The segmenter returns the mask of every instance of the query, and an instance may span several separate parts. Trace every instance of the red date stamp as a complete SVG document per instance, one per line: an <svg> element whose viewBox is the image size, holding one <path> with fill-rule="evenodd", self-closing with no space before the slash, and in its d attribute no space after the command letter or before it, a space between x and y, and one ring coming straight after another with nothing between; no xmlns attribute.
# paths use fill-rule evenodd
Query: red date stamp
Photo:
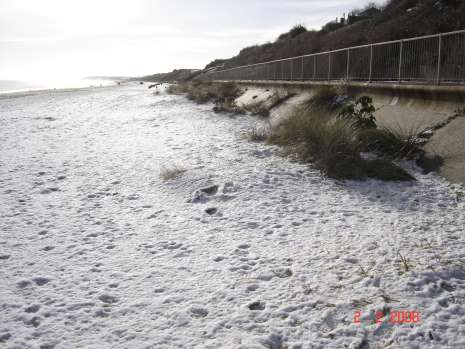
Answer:
<svg viewBox="0 0 465 349"><path fill-rule="evenodd" d="M407 323L412 324L420 322L420 313L417 311L390 311L387 315L381 311L375 312L375 317L374 322L378 324L385 322L392 324L405 324ZM356 311L354 315L354 324L361 324L362 322L361 318L362 314L361 311Z"/></svg>

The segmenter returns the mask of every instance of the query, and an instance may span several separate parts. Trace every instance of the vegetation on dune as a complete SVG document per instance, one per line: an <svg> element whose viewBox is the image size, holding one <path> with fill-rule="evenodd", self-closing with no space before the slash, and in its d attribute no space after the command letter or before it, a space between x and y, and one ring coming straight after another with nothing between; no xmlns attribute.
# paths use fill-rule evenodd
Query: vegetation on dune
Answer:
<svg viewBox="0 0 465 349"><path fill-rule="evenodd" d="M248 140L256 142L266 141L283 147L286 153L302 161L311 163L331 178L360 180L367 178L404 181L414 179L411 175L392 161L403 159L416 160L418 164L429 167L429 171L440 163L439 159L429 159L421 148L417 130L406 130L378 127L374 113L376 111L371 98L367 96L352 99L345 94L342 88L328 86L315 90L311 97L296 107L292 114L273 127L254 127L245 135ZM291 92L277 91L268 98L243 106L237 106L236 99L241 93L241 89L233 82L206 82L195 81L184 83L173 84L169 88L169 92L186 94L189 99L198 103L214 102L214 112L240 113L249 112L254 115L266 117L271 109L291 96ZM168 178L171 171L165 171ZM366 153L373 154L367 157Z"/></svg>
<svg viewBox="0 0 465 349"><path fill-rule="evenodd" d="M278 40L281 40L292 39L302 34L307 32L307 29L301 24L297 24L299 25L295 25L289 32L281 34L278 38Z"/></svg>
<svg viewBox="0 0 465 349"><path fill-rule="evenodd" d="M240 94L240 90L234 82L211 82L194 81L190 82L179 82L175 84L171 84L168 88L168 93L177 94L186 94L187 98L197 103L202 104L213 101L220 108L228 106L233 106L234 101Z"/></svg>
<svg viewBox="0 0 465 349"><path fill-rule="evenodd" d="M189 81L193 79L203 71L196 69L176 69L171 72L167 73L161 73L140 77L129 79L133 81L158 82L162 83L169 82L167 83L178 81Z"/></svg>
<svg viewBox="0 0 465 349"><path fill-rule="evenodd" d="M216 66L227 68L314 53L374 42L378 42L402 39L417 36L427 35L463 29L465 25L465 2L461 0L389 0L383 7L372 3L361 9L355 9L347 15L328 23L320 30L308 30L302 25L295 26L288 32L280 35L276 41L244 48L238 55L230 59L214 61L207 65L207 69Z"/></svg>
<svg viewBox="0 0 465 349"><path fill-rule="evenodd" d="M391 160L405 157L412 152L406 151L410 143L398 134L392 131L393 139L386 139L383 148L377 148L378 158L373 160L366 159L362 156L363 152L372 150L373 136L375 130L380 133L387 132L383 129L377 130L373 114L374 108L369 97L362 97L354 101L338 107L335 101L341 100L334 92L325 88L317 92L309 99L296 108L292 115L283 121L269 132L257 134L256 130L251 133L253 140L259 140L265 137L268 142L283 146L287 154L294 156L302 161L311 163L331 178L342 179L355 179L374 178L382 180L397 180L402 181L414 179L410 174L395 164ZM334 112L339 110L339 117L333 117L328 111Z"/></svg>
<svg viewBox="0 0 465 349"><path fill-rule="evenodd" d="M364 150L395 159L400 159L404 158L411 159L417 154L419 150L418 131L414 130L407 130L388 128L387 127L379 128L378 127L365 129L360 131L358 136L364 146Z"/></svg>
<svg viewBox="0 0 465 349"><path fill-rule="evenodd" d="M339 113L338 118L344 119L351 123L352 127L362 129L373 129L377 127L376 123L376 119L374 115L375 109L372 98L368 96L362 96L354 101L346 104L343 107Z"/></svg>
<svg viewBox="0 0 465 349"><path fill-rule="evenodd" d="M246 114L246 112L263 117L268 117L271 109L282 103L294 95L294 94L286 90L275 91L268 99L241 106L236 105L236 100L243 92L235 82L228 82L193 81L191 82L184 82L173 84L168 87L168 93L177 94L185 94L187 98L197 103L202 104L209 102L214 102L213 111L219 113Z"/></svg>

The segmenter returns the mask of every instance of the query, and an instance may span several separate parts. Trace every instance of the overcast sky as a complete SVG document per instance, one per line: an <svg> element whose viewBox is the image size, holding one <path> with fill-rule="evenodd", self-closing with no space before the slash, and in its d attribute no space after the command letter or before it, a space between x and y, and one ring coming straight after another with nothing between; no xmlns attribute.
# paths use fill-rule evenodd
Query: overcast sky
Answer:
<svg viewBox="0 0 465 349"><path fill-rule="evenodd" d="M215 58L227 58L237 54L242 47L274 40L278 35L298 23L317 29L327 22L354 8L366 5L369 0L163 0L0 0L0 79L42 80L46 78L70 78L94 75L118 75L137 76L160 72L170 71L175 68L201 68Z"/></svg>

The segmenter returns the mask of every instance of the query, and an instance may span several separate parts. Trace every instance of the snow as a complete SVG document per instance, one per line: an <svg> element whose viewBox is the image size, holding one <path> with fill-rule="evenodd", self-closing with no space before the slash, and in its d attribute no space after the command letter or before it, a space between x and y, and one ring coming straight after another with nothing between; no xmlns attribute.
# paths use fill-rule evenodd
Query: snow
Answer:
<svg viewBox="0 0 465 349"><path fill-rule="evenodd" d="M275 147L247 141L243 134L261 120L248 116L233 117L211 113L211 105L194 105L182 96L154 95L143 86L132 85L79 91L42 93L14 98L0 97L0 346L4 348L422 348L465 348L465 214L462 188L431 174L423 175L408 163L404 164L418 179L416 183L346 182L328 180L311 167L284 159ZM373 323L377 311L419 311L420 321L414 324ZM160 168L176 164L188 170L175 179L164 181L159 177ZM357 309L361 311L360 324L353 323ZM211 215L204 211L209 208L218 209ZM401 262L401 256L407 258L407 269Z"/></svg>

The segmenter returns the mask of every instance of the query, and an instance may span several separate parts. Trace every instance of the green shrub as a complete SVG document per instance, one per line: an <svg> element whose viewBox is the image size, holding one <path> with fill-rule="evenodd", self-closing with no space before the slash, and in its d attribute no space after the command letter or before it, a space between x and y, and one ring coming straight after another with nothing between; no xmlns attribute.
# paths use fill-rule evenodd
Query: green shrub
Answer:
<svg viewBox="0 0 465 349"><path fill-rule="evenodd" d="M324 113L312 112L308 109L308 105L304 105L273 129L273 133L269 137L270 142L284 146L288 154L293 155L306 162L311 162L329 177L339 179L356 179L373 178L385 180L411 180L414 178L401 168L387 160L364 160L359 153L363 150L363 145L359 140L359 129L352 126L354 121L343 118L329 119Z"/></svg>
<svg viewBox="0 0 465 349"><path fill-rule="evenodd" d="M361 160L359 146L355 140L355 130L344 120L327 121L325 117L315 114L310 114L305 108L296 111L292 116L284 120L275 130L269 141L286 147L288 152L297 156L304 161L308 161L314 163L316 167L320 169L329 176L333 178L340 178L359 179L363 178L363 172L360 164Z"/></svg>
<svg viewBox="0 0 465 349"><path fill-rule="evenodd" d="M376 119L374 115L373 115L376 110L373 105L373 101L371 97L367 96L362 96L356 100L345 105L340 112L338 116L339 118L348 120L348 121L352 122L353 127L358 128L366 129L367 128L377 128Z"/></svg>

